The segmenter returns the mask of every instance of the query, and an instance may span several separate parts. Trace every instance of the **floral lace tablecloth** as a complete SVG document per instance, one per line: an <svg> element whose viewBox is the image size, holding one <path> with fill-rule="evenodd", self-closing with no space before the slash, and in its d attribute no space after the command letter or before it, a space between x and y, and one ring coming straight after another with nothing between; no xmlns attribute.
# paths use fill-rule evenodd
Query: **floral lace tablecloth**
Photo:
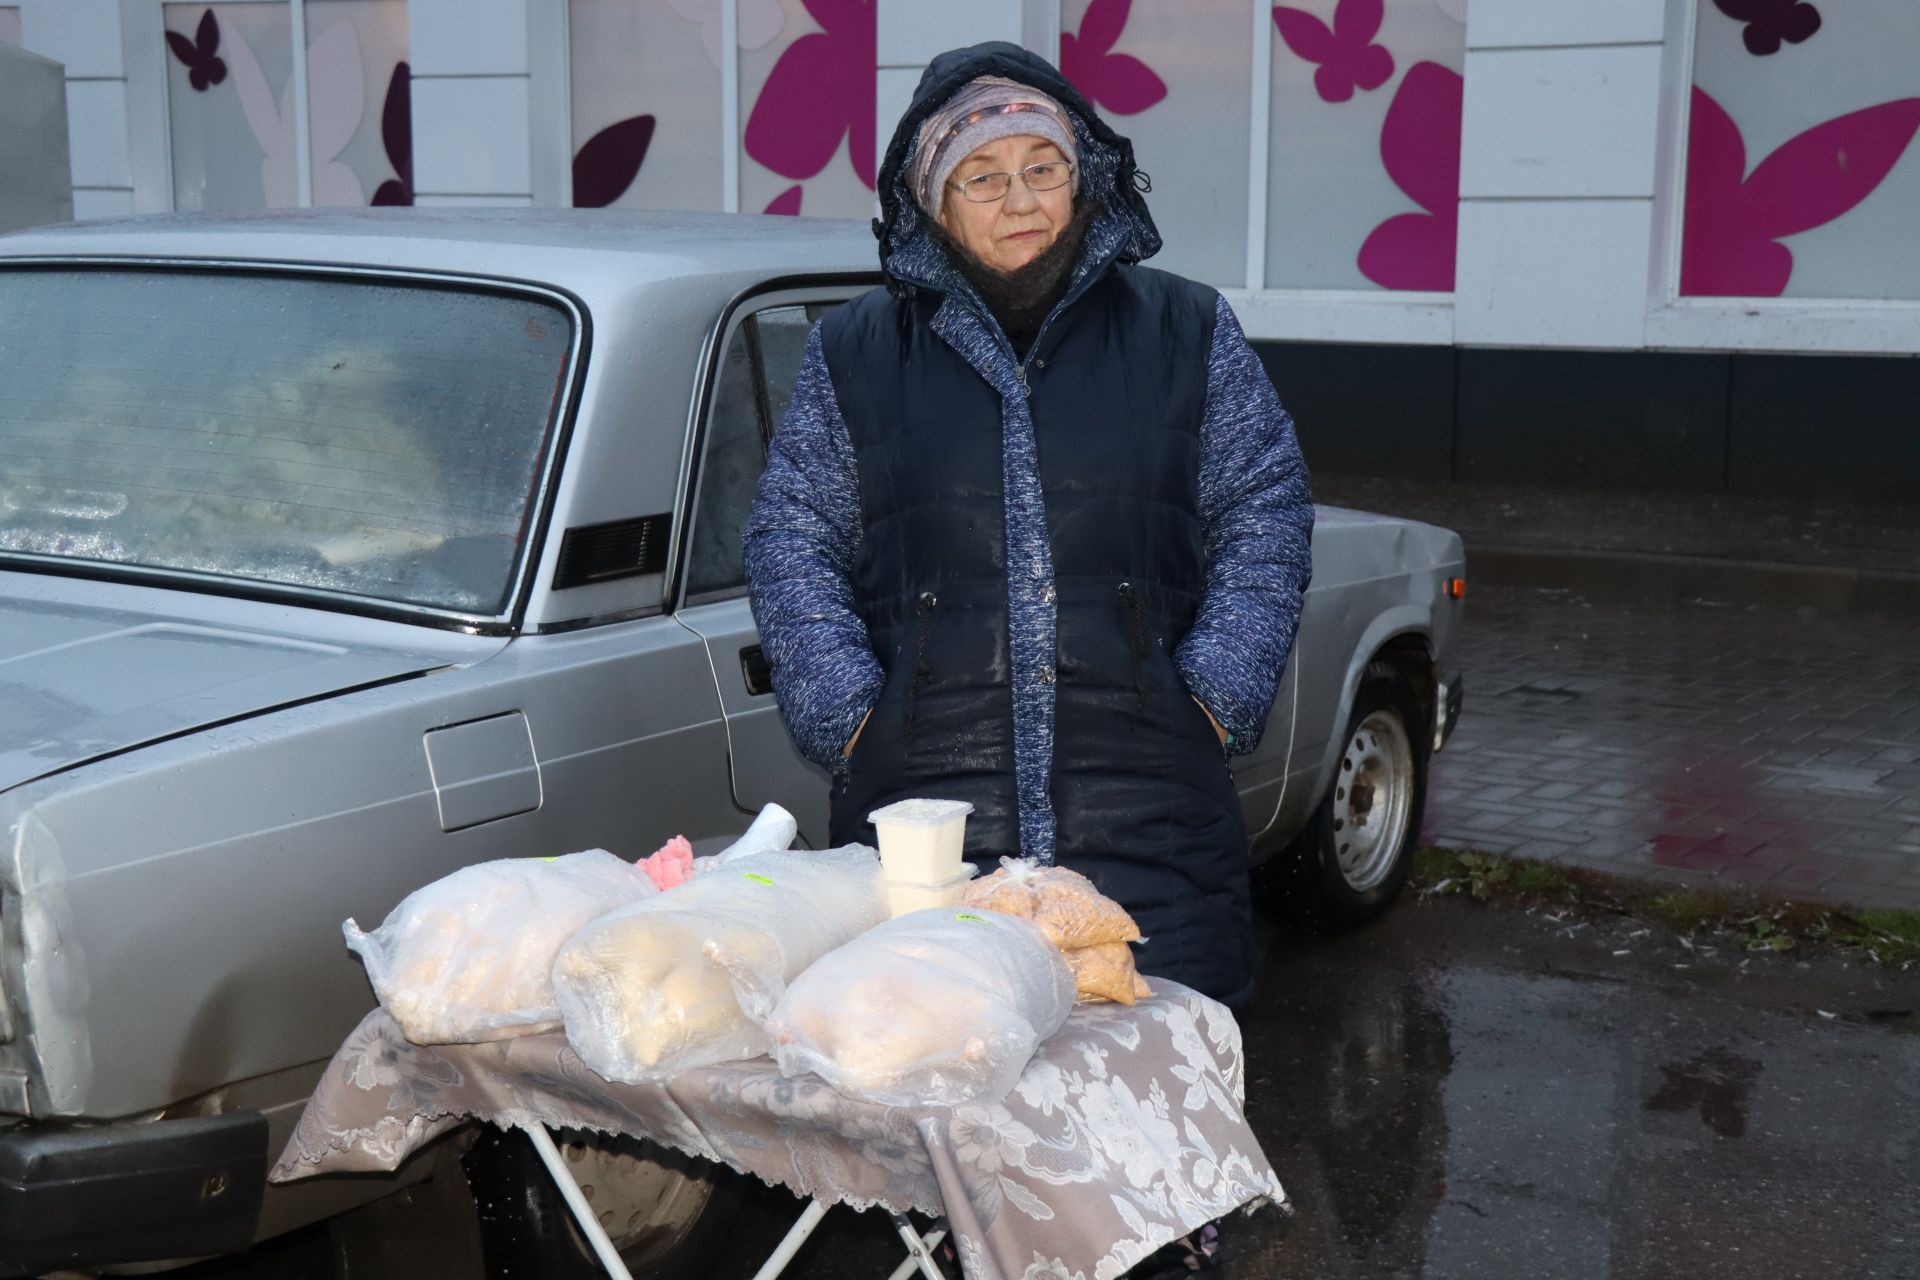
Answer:
<svg viewBox="0 0 1920 1280"><path fill-rule="evenodd" d="M968 1280L1111 1280L1160 1245L1236 1209L1284 1203L1284 1194L1243 1115L1244 1065L1239 1028L1225 1007L1183 988L1156 980L1156 995L1133 1006L1083 1005L1041 1049L1004 1103L953 1107L888 1107L847 1100L813 1076L787 1079L765 1058L687 1072L662 1085L612 1084L585 1067L559 1033L471 1045L414 1046L382 1010L368 1015L334 1057L271 1177L277 1182L330 1172L392 1170L411 1152L465 1119L632 1134L719 1162L815 1200L946 1216Z"/></svg>

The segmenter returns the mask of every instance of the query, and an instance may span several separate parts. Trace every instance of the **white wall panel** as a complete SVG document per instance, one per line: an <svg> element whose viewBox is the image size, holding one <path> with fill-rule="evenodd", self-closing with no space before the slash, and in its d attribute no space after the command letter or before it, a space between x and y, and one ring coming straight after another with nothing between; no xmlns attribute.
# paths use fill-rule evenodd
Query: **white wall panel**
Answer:
<svg viewBox="0 0 1920 1280"><path fill-rule="evenodd" d="M1462 200L1454 313L1455 339L1462 344L1609 348L1642 346L1648 305L1647 264L1652 212L1651 199L1488 201Z"/></svg>
<svg viewBox="0 0 1920 1280"><path fill-rule="evenodd" d="M115 80L69 81L66 87L72 178L76 186L109 187L131 187L125 81Z"/></svg>
<svg viewBox="0 0 1920 1280"><path fill-rule="evenodd" d="M1022 0L878 0L876 36L880 67L922 66L947 49L998 39L1018 44L1022 38L1024 12Z"/></svg>
<svg viewBox="0 0 1920 1280"><path fill-rule="evenodd" d="M118 0L21 0L22 39L29 50L63 63L68 77L122 77L125 73L120 31L120 8Z"/></svg>
<svg viewBox="0 0 1920 1280"><path fill-rule="evenodd" d="M1661 49L1657 46L1468 52L1464 106L1461 190L1462 196L1650 196L1653 191L1660 95Z"/></svg>
<svg viewBox="0 0 1920 1280"><path fill-rule="evenodd" d="M529 207L532 203L532 197L522 195L485 196L475 195L427 195L416 196L415 207L472 208Z"/></svg>
<svg viewBox="0 0 1920 1280"><path fill-rule="evenodd" d="M1467 37L1468 49L1519 46L1558 46L1661 41L1667 0L1470 0Z"/></svg>
<svg viewBox="0 0 1920 1280"><path fill-rule="evenodd" d="M130 190L75 188L72 195L74 220L130 215L134 212L133 194Z"/></svg>
<svg viewBox="0 0 1920 1280"><path fill-rule="evenodd" d="M528 0L408 0L411 62L415 75L457 74L476 75L521 74L528 72Z"/></svg>
<svg viewBox="0 0 1920 1280"><path fill-rule="evenodd" d="M412 88L416 192L496 195L531 193L528 83L524 78L436 79L415 77Z"/></svg>
<svg viewBox="0 0 1920 1280"><path fill-rule="evenodd" d="M883 67L878 73L876 87L876 174L878 170L878 158L883 157L892 137L893 130L911 102L913 92L922 73L922 68L896 69Z"/></svg>

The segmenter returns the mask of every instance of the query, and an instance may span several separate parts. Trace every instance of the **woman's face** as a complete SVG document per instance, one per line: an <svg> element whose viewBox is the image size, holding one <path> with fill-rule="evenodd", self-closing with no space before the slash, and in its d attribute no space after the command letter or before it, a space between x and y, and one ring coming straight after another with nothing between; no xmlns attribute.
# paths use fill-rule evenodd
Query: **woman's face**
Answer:
<svg viewBox="0 0 1920 1280"><path fill-rule="evenodd" d="M981 261L1004 273L1025 265L1050 246L1072 218L1073 182L1050 190L1034 193L1017 175L1003 200L980 203L970 201L952 186L983 173L1004 172L1017 174L1031 164L1065 160L1057 145L1034 135L1017 135L997 140L974 151L952 173L943 199L940 221L945 231Z"/></svg>

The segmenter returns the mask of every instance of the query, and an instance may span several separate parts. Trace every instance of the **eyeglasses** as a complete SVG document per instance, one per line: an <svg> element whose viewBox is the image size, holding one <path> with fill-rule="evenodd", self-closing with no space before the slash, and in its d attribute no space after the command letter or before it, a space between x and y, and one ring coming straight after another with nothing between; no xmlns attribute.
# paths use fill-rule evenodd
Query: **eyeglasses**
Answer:
<svg viewBox="0 0 1920 1280"><path fill-rule="evenodd" d="M1070 181L1075 167L1071 161L1055 160L1033 164L1015 173L1001 171L978 174L961 182L947 184L972 203L991 203L1004 199L1009 193L1015 176L1020 177L1030 191L1041 192L1057 189Z"/></svg>

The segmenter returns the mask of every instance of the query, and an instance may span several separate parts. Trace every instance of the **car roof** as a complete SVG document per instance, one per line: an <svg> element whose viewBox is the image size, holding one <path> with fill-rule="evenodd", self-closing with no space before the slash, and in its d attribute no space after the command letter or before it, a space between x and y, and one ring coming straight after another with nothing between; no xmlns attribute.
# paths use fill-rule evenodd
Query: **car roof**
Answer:
<svg viewBox="0 0 1920 1280"><path fill-rule="evenodd" d="M433 271L535 281L569 290L589 300L610 274L626 288L649 280L735 274L744 270L772 274L864 273L879 276L875 243L868 225L855 220L756 215L535 208L460 209L430 207L161 214L98 219L0 235L0 259L41 256L297 263Z"/></svg>

